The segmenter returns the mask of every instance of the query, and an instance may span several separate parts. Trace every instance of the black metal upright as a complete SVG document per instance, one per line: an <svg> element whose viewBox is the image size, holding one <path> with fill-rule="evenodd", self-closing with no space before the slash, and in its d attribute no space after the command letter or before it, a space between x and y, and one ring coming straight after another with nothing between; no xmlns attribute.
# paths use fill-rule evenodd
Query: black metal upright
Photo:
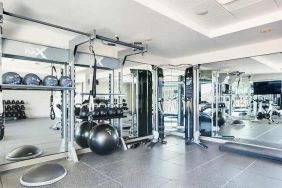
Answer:
<svg viewBox="0 0 282 188"><path fill-rule="evenodd" d="M185 124L184 122L185 128L185 144L195 144L205 149L208 147L202 143L199 139L200 135L199 128L199 67L197 66L192 66L194 67L190 67L185 70Z"/></svg>
<svg viewBox="0 0 282 188"><path fill-rule="evenodd" d="M190 67L185 70L185 142L186 144L190 144L192 141L194 136L193 133L194 130L193 129L194 120L193 113L193 67Z"/></svg>
<svg viewBox="0 0 282 188"><path fill-rule="evenodd" d="M157 73L157 83L155 84L158 84L157 91L157 97L158 107L157 111L158 115L157 117L158 119L158 123L157 128L158 126L159 139L162 140L164 139L164 134L165 130L164 121L163 102L163 92L164 78L163 69L159 68L156 69Z"/></svg>
<svg viewBox="0 0 282 188"><path fill-rule="evenodd" d="M136 79L136 98L137 96L136 105L137 107L136 112L138 132L138 137L142 137L147 136L152 134L152 94L153 96L152 89L152 74L150 71L146 70L140 70L132 69L131 71Z"/></svg>

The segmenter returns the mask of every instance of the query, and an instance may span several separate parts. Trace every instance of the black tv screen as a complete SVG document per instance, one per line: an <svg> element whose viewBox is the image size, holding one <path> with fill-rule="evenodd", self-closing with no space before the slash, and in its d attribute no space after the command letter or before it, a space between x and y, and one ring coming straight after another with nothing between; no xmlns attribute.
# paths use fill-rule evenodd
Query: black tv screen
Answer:
<svg viewBox="0 0 282 188"><path fill-rule="evenodd" d="M264 82L254 82L253 85L254 89L254 93L255 95L272 94L281 94L281 81L266 81Z"/></svg>

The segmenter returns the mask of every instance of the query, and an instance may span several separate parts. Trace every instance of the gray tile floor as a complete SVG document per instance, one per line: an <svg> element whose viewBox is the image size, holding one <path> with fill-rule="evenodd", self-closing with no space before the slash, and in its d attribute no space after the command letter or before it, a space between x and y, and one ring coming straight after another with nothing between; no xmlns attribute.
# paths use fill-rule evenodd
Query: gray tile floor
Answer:
<svg viewBox="0 0 282 188"><path fill-rule="evenodd" d="M218 144L212 143L205 143L209 146L209 150L203 150L194 145L186 146L182 140L172 136L167 138L168 145L158 145L150 150L143 146L125 152L119 151L111 155L103 156L99 156L92 153L85 154L79 157L80 162L75 164L67 160L59 160L58 162L67 168L68 172L67 176L60 181L52 185L44 187L73 188L90 188L94 187L109 188L123 187L132 188L150 187L175 188L187 188L191 187L196 188L215 188L219 187L226 188L232 187L253 188L278 188L282 187L282 164L270 161L240 156L235 154L225 153L218 150ZM0 174L1 178L1 182L4 188L20 188L19 179L28 168L24 168L7 172Z"/></svg>

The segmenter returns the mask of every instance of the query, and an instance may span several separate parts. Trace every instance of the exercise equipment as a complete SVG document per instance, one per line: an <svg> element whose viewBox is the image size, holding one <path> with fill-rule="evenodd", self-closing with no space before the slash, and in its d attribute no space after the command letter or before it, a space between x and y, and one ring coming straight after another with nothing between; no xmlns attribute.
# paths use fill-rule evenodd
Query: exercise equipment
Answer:
<svg viewBox="0 0 282 188"><path fill-rule="evenodd" d="M59 85L62 87L72 87L72 81L70 77L68 76L62 76L59 80Z"/></svg>
<svg viewBox="0 0 282 188"><path fill-rule="evenodd" d="M14 72L7 72L6 74L5 72L2 76L2 83L5 84L10 84L17 85L21 84L22 79L20 75Z"/></svg>
<svg viewBox="0 0 282 188"><path fill-rule="evenodd" d="M105 155L109 154L113 152L117 149L119 142L119 136L117 130L112 126L108 124L103 123L96 126L90 131L90 135L88 141L89 148L95 153L101 155Z"/></svg>
<svg viewBox="0 0 282 188"><path fill-rule="evenodd" d="M23 79L23 84L28 85L39 85L41 84L41 80L36 74L30 73L26 75L25 75Z"/></svg>
<svg viewBox="0 0 282 188"><path fill-rule="evenodd" d="M149 70L134 69L129 70L131 71L133 78L132 84L132 88L136 88L132 90L132 98L136 100L132 108L132 114L133 112L132 119L132 126L136 133L137 134L133 136L140 137L145 137L151 135L152 135L153 126L152 125L152 97L153 93L152 86L152 74Z"/></svg>
<svg viewBox="0 0 282 188"><path fill-rule="evenodd" d="M83 122L76 128L75 133L75 139L77 144L83 148L87 148L89 147L88 144L88 140L90 133L91 129L97 125L95 122L91 122L85 121Z"/></svg>
<svg viewBox="0 0 282 188"><path fill-rule="evenodd" d="M218 116L217 125L220 127L224 126L226 122L226 118L224 117L223 112L219 111L218 112ZM213 126L216 126L216 112L214 112L213 115Z"/></svg>
<svg viewBox="0 0 282 188"><path fill-rule="evenodd" d="M12 150L6 157L7 160L14 161L18 161L30 159L35 158L39 156L43 153L43 151L37 147L32 145L25 145L18 147Z"/></svg>
<svg viewBox="0 0 282 188"><path fill-rule="evenodd" d="M67 172L67 171L62 165L55 163L46 163L48 164L44 164L38 165L32 168L25 173L20 179L20 183L25 186L31 187L47 185L52 184L60 180L66 176Z"/></svg>
<svg viewBox="0 0 282 188"><path fill-rule="evenodd" d="M5 131L5 126L4 128L3 119L0 125L0 141L3 140ZM2 117L1 116L1 118L2 118Z"/></svg>
<svg viewBox="0 0 282 188"><path fill-rule="evenodd" d="M199 95L199 71L198 66L194 66L187 68L185 71L185 119L184 123L185 131L185 144L195 144L203 148L203 149L207 149L208 147L199 140L200 133L199 126Z"/></svg>
<svg viewBox="0 0 282 188"><path fill-rule="evenodd" d="M47 75L49 76L44 77L43 82L42 82L44 86L58 86L59 81L58 81L57 77L56 77L52 75Z"/></svg>

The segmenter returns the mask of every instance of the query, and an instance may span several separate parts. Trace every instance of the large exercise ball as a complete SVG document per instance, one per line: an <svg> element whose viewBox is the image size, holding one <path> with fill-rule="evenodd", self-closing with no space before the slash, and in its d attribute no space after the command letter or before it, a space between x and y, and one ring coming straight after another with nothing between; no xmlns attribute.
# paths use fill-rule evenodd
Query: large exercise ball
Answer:
<svg viewBox="0 0 282 188"><path fill-rule="evenodd" d="M50 75L46 76L45 76L43 80L43 85L46 86L58 86L59 82L57 78L57 77Z"/></svg>
<svg viewBox="0 0 282 188"><path fill-rule="evenodd" d="M97 126L96 126L90 131L90 135L88 140L88 144L90 148L94 153L102 155L106 155L111 153L115 151L117 149L119 142L119 136L117 131L115 128L108 124L101 124Z"/></svg>
<svg viewBox="0 0 282 188"><path fill-rule="evenodd" d="M87 122L83 122L76 128L75 133L75 137L76 143L80 146L84 148L88 148L88 140L90 133L91 129L97 125L95 122L91 122L85 121Z"/></svg>
<svg viewBox="0 0 282 188"><path fill-rule="evenodd" d="M59 81L59 85L62 87L72 87L72 81L70 77L66 76L62 76Z"/></svg>
<svg viewBox="0 0 282 188"><path fill-rule="evenodd" d="M17 84L21 84L22 79L19 74L18 74L14 72L6 72L8 73L4 73L2 76L2 83L5 84L12 84L16 85Z"/></svg>
<svg viewBox="0 0 282 188"><path fill-rule="evenodd" d="M23 84L28 85L40 85L41 81L41 80L36 74L30 73L26 75L25 75L23 79Z"/></svg>

